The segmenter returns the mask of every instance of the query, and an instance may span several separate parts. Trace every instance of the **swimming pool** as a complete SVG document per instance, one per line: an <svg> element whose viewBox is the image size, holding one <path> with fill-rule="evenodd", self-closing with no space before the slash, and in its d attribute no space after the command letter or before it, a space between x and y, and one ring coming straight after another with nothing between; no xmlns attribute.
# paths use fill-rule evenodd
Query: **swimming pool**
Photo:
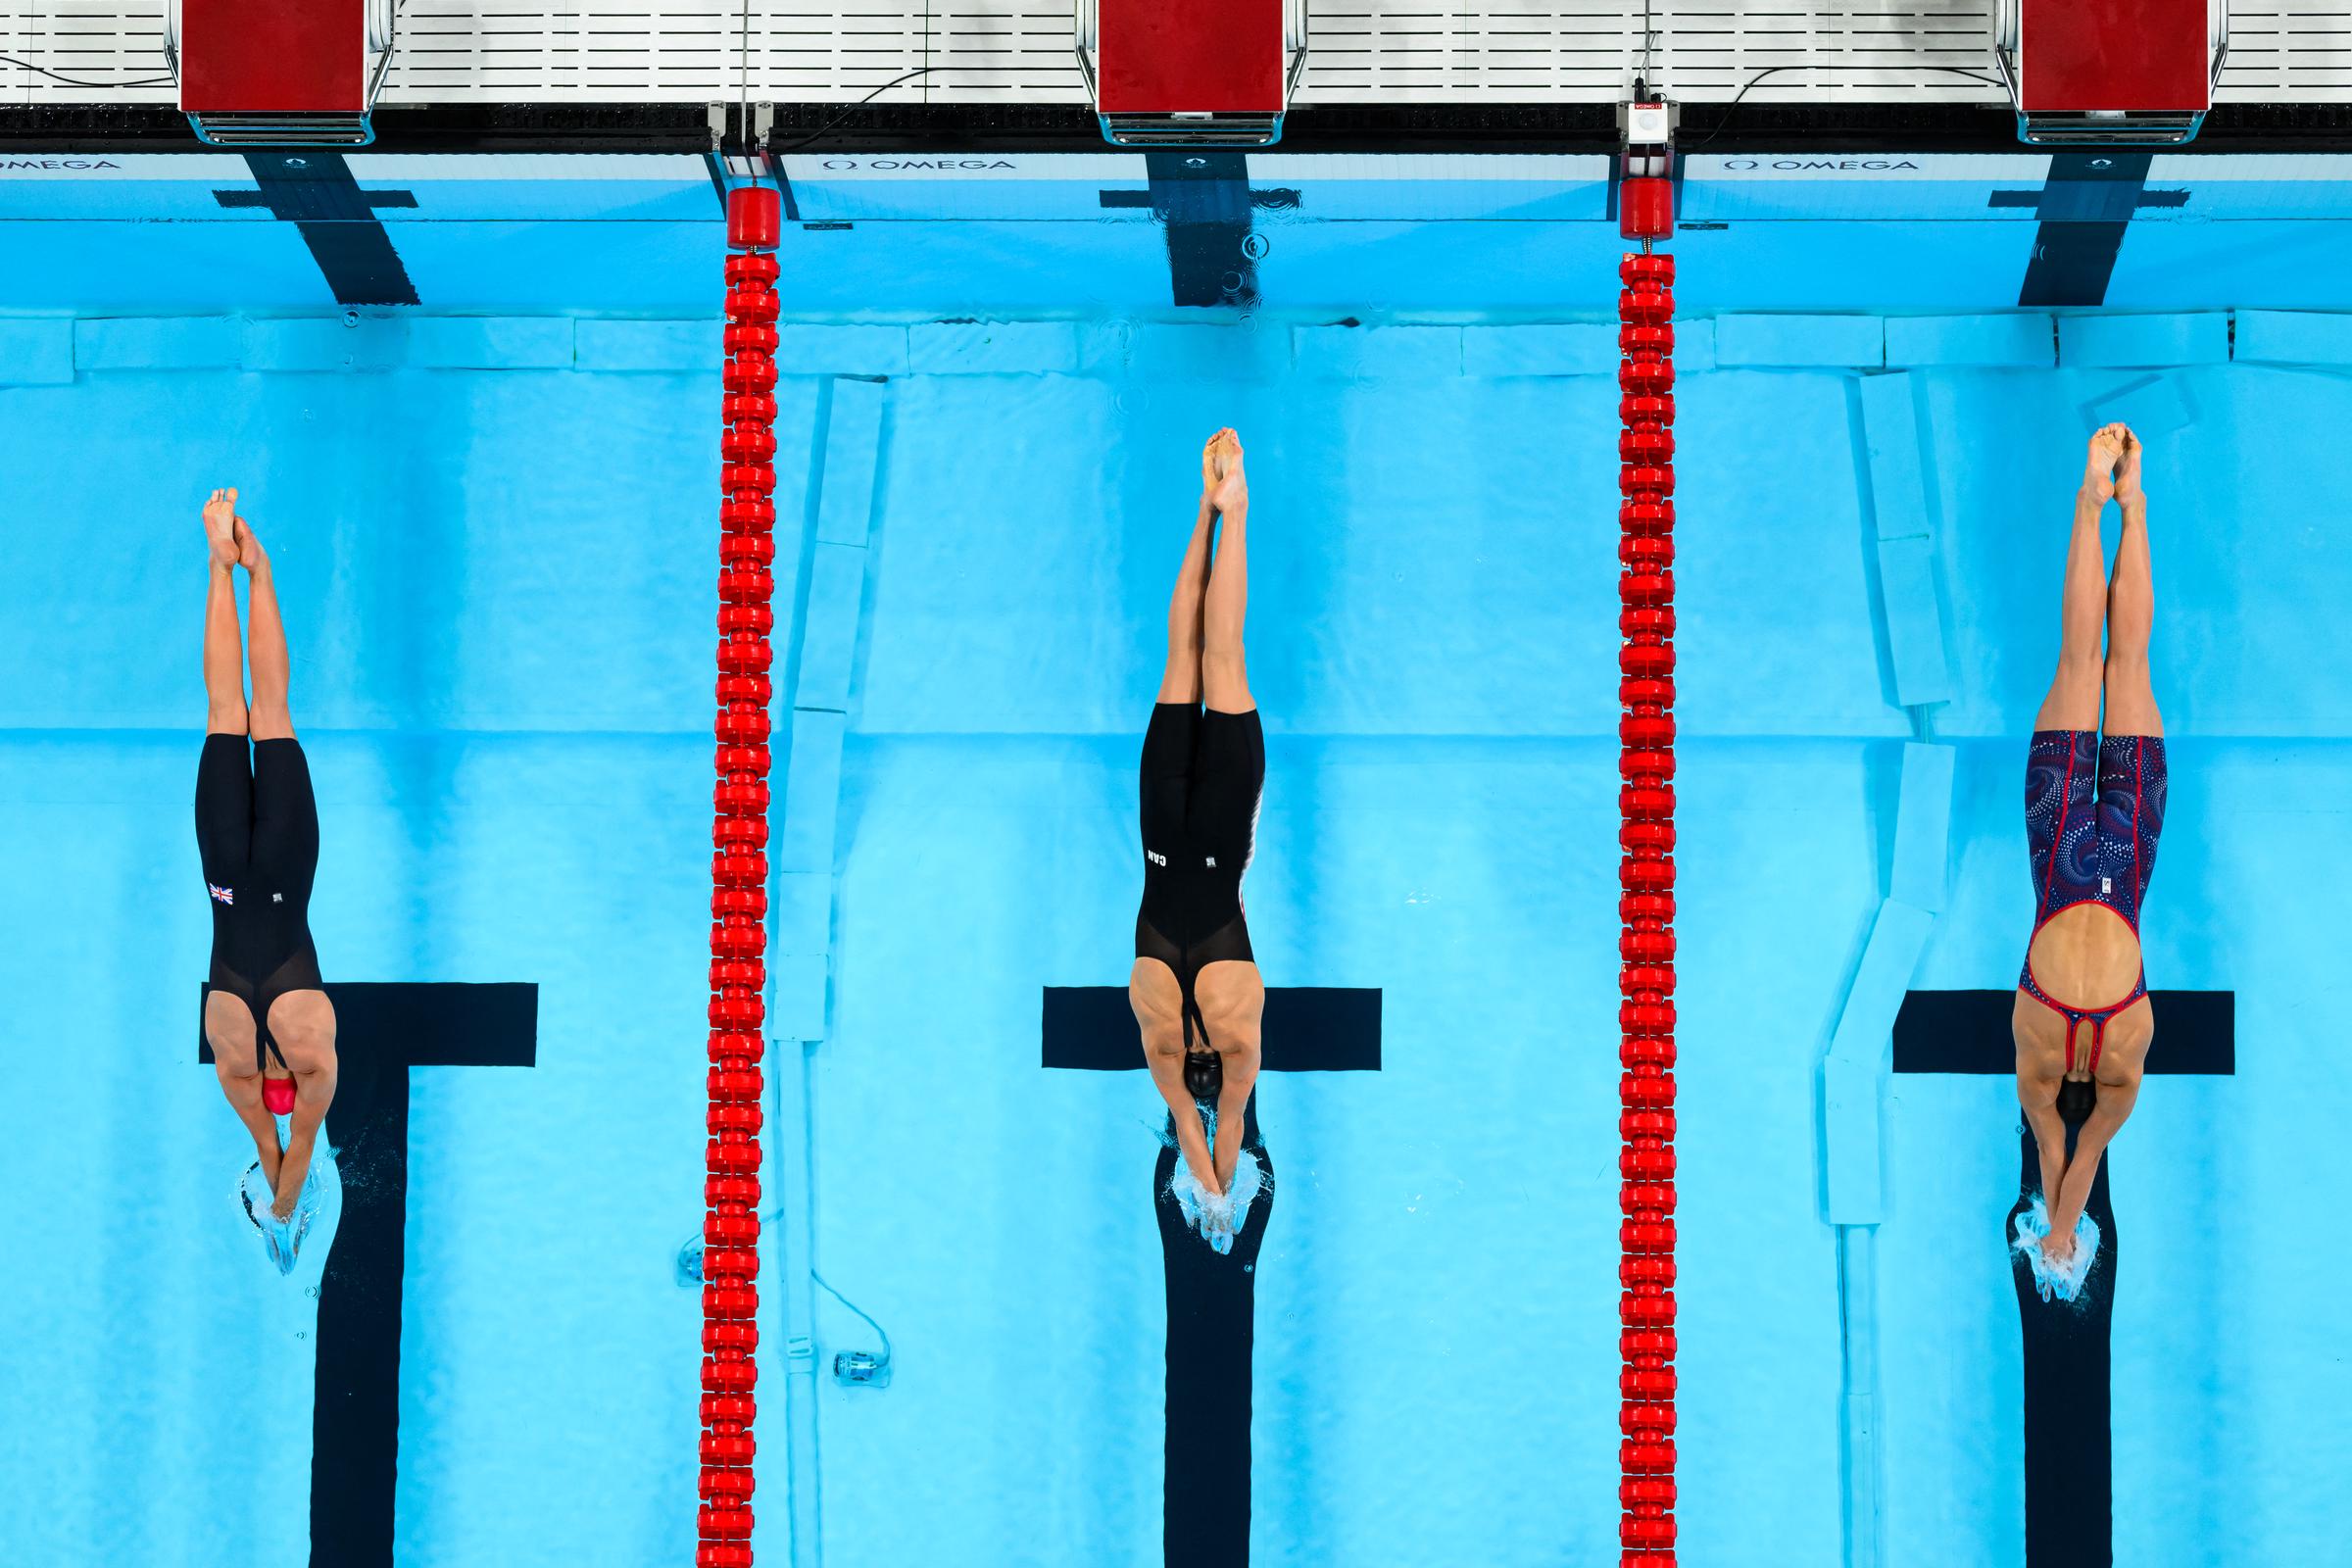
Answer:
<svg viewBox="0 0 2352 1568"><path fill-rule="evenodd" d="M1040 1066L1045 988L1121 983L1136 895L1134 775L1206 432L1231 424L1256 488L1251 671L1269 769L1249 884L1250 930L1270 985L1378 989L1378 1070L1269 1074L1259 1103L1282 1196L1258 1261L1251 1553L1261 1563L1602 1563L1616 1550L1616 388L1606 159L1239 156L1246 268L1209 249L1176 181L1140 154L789 161L778 606L850 629L804 652L778 889L761 1560L998 1565L1158 1561L1163 1299L1146 1176L1157 1098L1142 1075ZM0 413L19 544L0 625L17 1086L0 1557L37 1564L294 1561L312 1539L315 1299L285 1288L236 1226L236 1134L196 1062L191 994L207 960L189 824L199 688L197 501L234 482L272 546L326 839L312 921L330 979L536 988L530 1064L418 1065L407 1079L391 1553L402 1564L685 1561L695 1504L699 1299L676 1277L701 1217L719 212L694 158L332 158L355 191L408 192L320 242L217 191L257 182L240 157L52 159L0 186ZM1999 1216L2015 1195L2015 1084L1997 1072L1890 1071L1857 1108L1822 1071L1840 1023L1906 992L2007 988L2030 919L2020 774L2054 646L2067 501L2087 428L2128 417L2145 434L2175 789L2145 942L2151 985L2234 997L2233 1070L2153 1079L2115 1155L2115 1560L2130 1564L2331 1560L2351 1378L2322 1303L2343 1283L2324 1231L2352 1180L2333 1133L2351 1084L2327 1029L2346 1000L2328 866L2347 854L2351 164L2332 158L2156 158L2140 184L2188 193L2116 223L2111 250L2037 207L2047 157L1691 161L1680 262L1680 1503L1685 1561L2020 1562L2021 1393ZM1867 1165L1875 1285L1844 1272L1830 1187ZM1890 900L1921 917L1892 971L1865 958ZM847 1386L836 1355L882 1350L887 1387Z"/></svg>

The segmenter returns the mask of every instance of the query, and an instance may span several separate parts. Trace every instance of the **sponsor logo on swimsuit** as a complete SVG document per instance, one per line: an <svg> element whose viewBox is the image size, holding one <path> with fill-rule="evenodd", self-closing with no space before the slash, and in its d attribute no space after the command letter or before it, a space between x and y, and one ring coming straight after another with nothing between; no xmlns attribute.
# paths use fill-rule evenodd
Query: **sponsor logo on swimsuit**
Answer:
<svg viewBox="0 0 2352 1568"><path fill-rule="evenodd" d="M2101 895L2106 896L2112 894L2112 878L2102 875L2101 882Z"/></svg>
<svg viewBox="0 0 2352 1568"><path fill-rule="evenodd" d="M212 898L225 906L233 906L234 900L233 889L208 883L208 889Z"/></svg>
<svg viewBox="0 0 2352 1568"><path fill-rule="evenodd" d="M1212 869L1216 867L1216 861L1215 857L1211 856L1205 858L1205 866Z"/></svg>
<svg viewBox="0 0 2352 1568"><path fill-rule="evenodd" d="M273 892L271 896L273 904L283 904L282 893Z"/></svg>
<svg viewBox="0 0 2352 1568"><path fill-rule="evenodd" d="M1164 868L1168 863L1166 857L1158 853L1147 850L1147 859L1153 864L1160 866Z"/></svg>

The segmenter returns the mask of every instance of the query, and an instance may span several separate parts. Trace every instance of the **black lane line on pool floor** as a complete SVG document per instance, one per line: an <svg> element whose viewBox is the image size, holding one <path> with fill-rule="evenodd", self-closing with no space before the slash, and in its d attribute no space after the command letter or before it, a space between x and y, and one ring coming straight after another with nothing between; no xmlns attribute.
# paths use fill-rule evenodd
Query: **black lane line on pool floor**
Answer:
<svg viewBox="0 0 2352 1568"><path fill-rule="evenodd" d="M2099 1165L2084 1210L2101 1229L2100 1251L2075 1303L2040 1301L2027 1261L2007 1247L2017 1218L2040 1184L2038 1154L2033 1133L2021 1126L2020 1196L2003 1220L2002 1245L2009 1252L2022 1335L2026 1561L2028 1568L2105 1568L2112 1563L2111 1334L2121 1242L2110 1200L2111 1147ZM1895 1072L2014 1076L2016 1065L2010 1015L2017 993L2013 990L1910 991L1898 1014L1892 1041ZM2234 992L2164 991L2150 993L2156 1032L2146 1070L2152 1074L2232 1075L2234 1068ZM2070 1158L2090 1096L2061 1095Z"/></svg>
<svg viewBox="0 0 2352 1568"><path fill-rule="evenodd" d="M1300 204L1300 192L1294 188L1251 189L1245 153L1170 150L1146 152L1148 189L1099 191L1100 206L1108 210L1148 208L1164 229L1170 270L1172 303L1180 307L1255 308L1260 302L1256 265L1269 249L1269 241L1253 232L1254 212L1261 209L1296 210Z"/></svg>
<svg viewBox="0 0 2352 1568"><path fill-rule="evenodd" d="M2018 992L2014 989L1912 990L1905 995L1893 1030L1893 1071L1901 1073L2015 1074L2011 1017ZM2234 992L2163 990L2149 992L2157 1042L2144 1068L2150 1074L2231 1075L2234 1070Z"/></svg>
<svg viewBox="0 0 2352 1568"><path fill-rule="evenodd" d="M530 983L331 983L324 987L336 1010L338 1082L325 1126L343 1183L343 1210L319 1286L316 1341L310 1514L312 1568L389 1568L394 1561L410 1072L412 1066L533 1066L536 1058L537 986ZM199 1060L214 1059L202 1034L200 1002Z"/></svg>
<svg viewBox="0 0 2352 1568"><path fill-rule="evenodd" d="M2038 190L1994 190L1987 201L1991 208L2035 208L2039 225L2018 302L2021 307L2084 307L2104 304L2128 227L2134 214L2144 208L2182 208L2190 198L2187 189L2148 191L2145 183L2154 156L2146 151L2108 150L2053 154L2044 185Z"/></svg>
<svg viewBox="0 0 2352 1568"><path fill-rule="evenodd" d="M1270 1219L1274 1191L1255 1202L1229 1254L1217 1254L1187 1225L1167 1188L1177 1155L1163 1147L1153 1166L1152 1203L1163 1250L1167 1320L1163 1483L1163 1560L1168 1568L1248 1568L1250 1517L1254 1267ZM1381 997L1378 989L1296 987L1267 989L1262 1027L1263 1072L1379 1070L1381 1063ZM1043 1005L1043 1064L1050 1068L1120 1071L1146 1068L1126 987L1046 987ZM1274 1166L1259 1142L1254 1095L1246 1109L1244 1145L1258 1154L1271 1184Z"/></svg>
<svg viewBox="0 0 2352 1568"><path fill-rule="evenodd" d="M376 210L418 206L414 192L400 189L363 190L342 155L313 150L297 153L250 153L243 156L259 187L255 190L215 189L213 195L227 210L265 209L276 220L294 222L338 304L411 306L421 303Z"/></svg>
<svg viewBox="0 0 2352 1568"><path fill-rule="evenodd" d="M1261 1025L1263 1071L1378 1071L1381 1067L1382 992L1377 988L1267 987ZM1043 1065L1049 1068L1120 1071L1145 1068L1135 1015L1125 986L1058 987L1043 987Z"/></svg>

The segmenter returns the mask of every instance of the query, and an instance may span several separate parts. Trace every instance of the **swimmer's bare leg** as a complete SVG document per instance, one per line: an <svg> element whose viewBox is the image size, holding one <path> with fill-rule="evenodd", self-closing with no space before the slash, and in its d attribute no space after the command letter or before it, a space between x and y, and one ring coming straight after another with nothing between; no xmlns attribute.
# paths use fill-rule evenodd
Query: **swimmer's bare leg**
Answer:
<svg viewBox="0 0 2352 1568"><path fill-rule="evenodd" d="M290 667L282 621L270 559L248 523L241 517L237 519L241 563L249 574L249 657L252 677L251 735L256 741L293 737L288 695Z"/></svg>
<svg viewBox="0 0 2352 1568"><path fill-rule="evenodd" d="M233 581L238 553L234 535L234 490L216 490L202 510L209 545L203 668L208 701L207 733L245 735L248 721L243 654Z"/></svg>
<svg viewBox="0 0 2352 1568"><path fill-rule="evenodd" d="M2144 491L2140 487L2141 443L2125 429L2126 451L2118 471L2117 498L2122 515L2122 533L2108 593L2106 619L2108 645L2103 672L2108 735L2161 736L2164 729L2149 676L2148 650L2152 630L2153 597Z"/></svg>
<svg viewBox="0 0 2352 1568"><path fill-rule="evenodd" d="M2063 591L2061 651L2054 679L2034 721L2035 730L2095 731L2100 723L2100 699L2104 671L2102 644L2107 617L2107 581L2099 529L2104 506L2114 493L2114 470L2125 451L2121 425L2109 425L2091 437L2084 477L2076 500Z"/></svg>
<svg viewBox="0 0 2352 1568"><path fill-rule="evenodd" d="M1195 704L1201 699L1201 609L1209 574L1210 551L1215 513L1209 497L1220 475L1212 464L1217 438L1213 436L1202 452L1202 490L1195 522L1170 599L1167 631L1167 658L1156 702L1163 704Z"/></svg>
<svg viewBox="0 0 2352 1568"><path fill-rule="evenodd" d="M1202 609L1201 674L1206 708L1219 712L1238 713L1253 710L1255 705L1247 681L1244 639L1248 592L1247 532L1249 495L1241 446L1231 429L1221 431L1212 449L1223 471L1204 501L1215 508L1221 520Z"/></svg>

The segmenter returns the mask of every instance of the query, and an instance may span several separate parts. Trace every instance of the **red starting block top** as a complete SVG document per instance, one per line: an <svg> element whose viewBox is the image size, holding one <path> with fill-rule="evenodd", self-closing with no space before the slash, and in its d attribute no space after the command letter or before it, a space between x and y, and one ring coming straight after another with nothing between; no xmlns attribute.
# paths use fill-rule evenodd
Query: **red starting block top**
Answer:
<svg viewBox="0 0 2352 1568"><path fill-rule="evenodd" d="M1104 114L1278 114L1283 110L1284 0L1099 0L1099 110Z"/></svg>
<svg viewBox="0 0 2352 1568"><path fill-rule="evenodd" d="M182 0L178 41L181 110L187 113L220 115L269 113L360 114L366 111L366 0Z"/></svg>
<svg viewBox="0 0 2352 1568"><path fill-rule="evenodd" d="M2020 18L2020 106L2026 113L2202 111L2210 107L2212 49L2206 0L2023 0Z"/></svg>

